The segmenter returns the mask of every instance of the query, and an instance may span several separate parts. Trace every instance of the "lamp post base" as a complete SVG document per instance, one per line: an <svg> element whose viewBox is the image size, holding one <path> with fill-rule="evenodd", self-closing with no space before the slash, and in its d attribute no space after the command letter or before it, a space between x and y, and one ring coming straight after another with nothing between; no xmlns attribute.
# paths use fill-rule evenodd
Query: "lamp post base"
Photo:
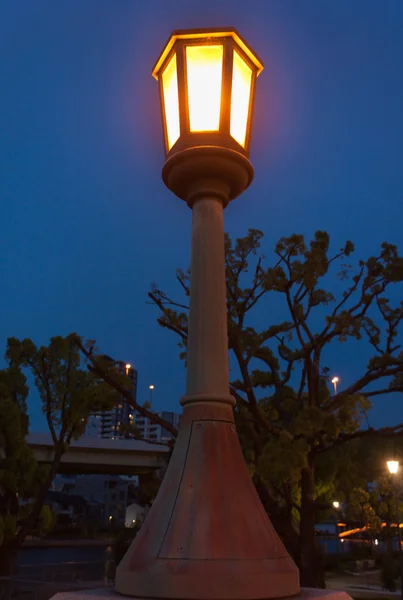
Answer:
<svg viewBox="0 0 403 600"><path fill-rule="evenodd" d="M245 463L235 427L232 407L227 401L185 403L180 430L169 466L158 494L145 521L136 538L117 568L115 590L120 593L132 597L166 600L255 600L295 596L300 592L298 570L275 531L260 501Z"/></svg>
<svg viewBox="0 0 403 600"><path fill-rule="evenodd" d="M55 595L51 600L120 600L121 596L109 588L101 588L99 589L95 589L70 592L62 592ZM293 597L293 600L351 600L351 598L346 592L337 590L326 590L310 588L302 588L299 594ZM233 600L231 596L227 596L227 600ZM140 598L137 600L149 600L151 599Z"/></svg>

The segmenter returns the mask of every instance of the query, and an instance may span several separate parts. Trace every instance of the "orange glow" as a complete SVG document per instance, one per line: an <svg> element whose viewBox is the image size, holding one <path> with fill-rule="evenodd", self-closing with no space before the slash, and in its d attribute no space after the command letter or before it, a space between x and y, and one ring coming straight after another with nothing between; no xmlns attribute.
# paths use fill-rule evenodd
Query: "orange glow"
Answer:
<svg viewBox="0 0 403 600"><path fill-rule="evenodd" d="M194 132L209 131L218 131L220 123L221 93L222 85L223 51L223 45L205 45L203 46L187 46L186 51L187 73L188 105L190 126L190 131Z"/></svg>
<svg viewBox="0 0 403 600"><path fill-rule="evenodd" d="M169 151L178 139L180 134L179 107L178 87L176 54L174 54L168 63L162 75L162 84L164 100L165 115L168 146Z"/></svg>
<svg viewBox="0 0 403 600"><path fill-rule="evenodd" d="M245 147L248 121L250 100L252 77L252 70L238 53L234 49L233 62L232 95L231 102L231 109L230 132L232 137L243 147Z"/></svg>
<svg viewBox="0 0 403 600"><path fill-rule="evenodd" d="M356 533L357 533L368 530L367 529L367 527L362 527L364 528L357 528L353 529L340 533L339 534L339 538L342 538L350 536Z"/></svg>
<svg viewBox="0 0 403 600"><path fill-rule="evenodd" d="M348 537L355 534L356 533L367 531L369 529L367 526L363 526L365 527L352 529L341 533L339 533L339 538ZM391 523L390 526L393 527L397 527L397 523ZM384 521L382 524L383 529L387 525ZM403 528L403 523L399 523L399 528Z"/></svg>

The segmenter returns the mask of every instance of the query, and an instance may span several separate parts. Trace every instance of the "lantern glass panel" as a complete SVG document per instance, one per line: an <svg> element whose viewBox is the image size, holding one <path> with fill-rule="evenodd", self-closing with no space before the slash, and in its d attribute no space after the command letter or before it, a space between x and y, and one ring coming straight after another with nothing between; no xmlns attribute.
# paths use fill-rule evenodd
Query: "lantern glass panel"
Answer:
<svg viewBox="0 0 403 600"><path fill-rule="evenodd" d="M252 78L252 70L236 50L234 50L233 61L233 69L231 103L230 132L232 137L243 147L245 147L247 134Z"/></svg>
<svg viewBox="0 0 403 600"><path fill-rule="evenodd" d="M176 55L174 53L162 74L162 83L165 115L167 139L168 150L170 150L180 136L179 100L178 91L177 64Z"/></svg>
<svg viewBox="0 0 403 600"><path fill-rule="evenodd" d="M192 45L186 46L187 82L188 108L189 114L190 132L218 131L220 126L223 60L223 46L218 44L204 46Z"/></svg>

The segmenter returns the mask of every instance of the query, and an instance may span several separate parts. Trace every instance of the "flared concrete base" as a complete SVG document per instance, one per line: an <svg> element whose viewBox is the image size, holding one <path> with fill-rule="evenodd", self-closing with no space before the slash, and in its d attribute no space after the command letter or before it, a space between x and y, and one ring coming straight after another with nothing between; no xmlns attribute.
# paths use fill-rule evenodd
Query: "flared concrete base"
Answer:
<svg viewBox="0 0 403 600"><path fill-rule="evenodd" d="M125 596L160 600L266 600L292 597L300 593L299 572L273 527L256 491L245 462L235 427L232 406L227 402L185 404L180 429L169 466L157 496L145 521L131 546L117 567L115 590Z"/></svg>
<svg viewBox="0 0 403 600"><path fill-rule="evenodd" d="M109 588L100 589L86 590L75 592L64 592L56 594L51 600L122 600L122 596L118 593ZM327 590L308 588L302 588L299 594L291 598L294 600L351 600L351 598L346 592L337 590ZM153 600L147 597L147 599L139 598L136 600ZM227 600L231 600L230 596Z"/></svg>

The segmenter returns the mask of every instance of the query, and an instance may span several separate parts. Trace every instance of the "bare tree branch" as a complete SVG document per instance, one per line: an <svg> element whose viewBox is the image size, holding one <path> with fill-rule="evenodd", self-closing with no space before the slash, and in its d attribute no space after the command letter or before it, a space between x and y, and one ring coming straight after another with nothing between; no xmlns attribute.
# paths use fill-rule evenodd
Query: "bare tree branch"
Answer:
<svg viewBox="0 0 403 600"><path fill-rule="evenodd" d="M319 454L332 450L336 447L347 442L357 439L367 437L373 436L394 437L399 436L399 437L403 436L403 423L400 424L393 427L385 427L377 430L372 428L365 430L359 430L353 433L347 434L341 433L336 440L316 450L316 453Z"/></svg>
<svg viewBox="0 0 403 600"><path fill-rule="evenodd" d="M129 389L117 382L113 375L109 373L100 365L99 360L93 355L91 350L87 350L82 343L80 338L76 335L75 342L77 346L90 363L89 367L91 371L101 378L113 388L117 390L125 399L129 405L141 415L148 418L152 422L160 425L175 437L177 436L178 430L170 423L137 403L134 399Z"/></svg>

